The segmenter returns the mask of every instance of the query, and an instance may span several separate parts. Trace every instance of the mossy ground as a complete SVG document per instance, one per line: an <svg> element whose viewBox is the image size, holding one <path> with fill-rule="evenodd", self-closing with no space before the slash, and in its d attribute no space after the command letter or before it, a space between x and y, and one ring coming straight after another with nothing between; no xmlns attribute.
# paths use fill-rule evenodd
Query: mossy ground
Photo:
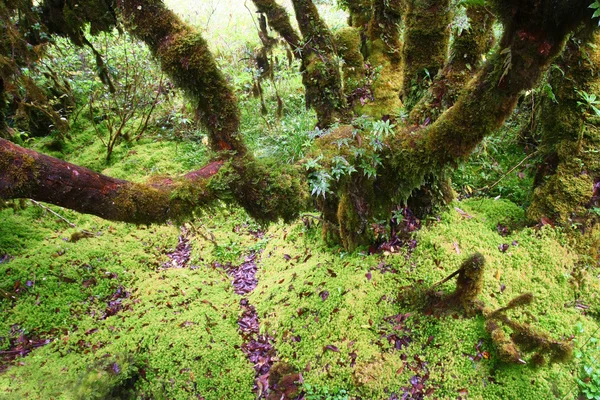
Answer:
<svg viewBox="0 0 600 400"><path fill-rule="evenodd" d="M382 399L403 391L412 376L425 373L416 360L421 360L429 374L425 387L432 388L434 398L455 398L468 392L468 398L503 399L574 398L579 367L577 361L540 367L510 365L499 361L481 317L466 318L459 310L440 316L425 312L419 300L426 289L457 269L466 256L478 250L486 257L484 289L479 298L489 307L498 309L520 293L533 292L535 304L511 316L550 333L553 338L571 340L579 347L599 323L573 306L575 298L590 306L587 315L598 315L600 308L598 276L577 274L578 257L569 247L565 236L551 228L517 230L505 237L498 235L497 223L510 225L523 219L523 211L508 201L483 199L455 203L463 212L449 211L418 233L415 252L376 256L332 251L322 243L319 229L300 222L290 225L273 225L262 239L252 234L257 228L240 210L223 210L220 216L205 216L194 225L201 234L192 235L193 253L189 264L198 268L165 269L166 255L177 243L178 229L172 225L147 227L108 222L56 209L78 226L74 229L32 205L23 211L3 210L0 231L0 251L15 258L0 265L3 292L14 293L14 299L1 298L0 331L4 350L15 331L54 339L52 343L34 350L0 375L0 398L105 398L111 393L135 393L156 398L189 398L198 394L208 399L231 398L253 398L253 368L240 350L241 340L236 328L240 302L224 272L211 266L214 261L240 263L242 256L253 250L262 250L257 287L248 298L258 311L262 330L274 336L278 358L301 370L305 382L313 386L344 389L356 397ZM123 309L103 319L107 303L120 287L131 295L122 299ZM410 343L399 351L386 338L393 333L410 337ZM101 234L72 243L65 240L81 228ZM402 326L385 318L408 313ZM440 288L449 294L455 287L450 281ZM510 243L509 251L501 252L498 245ZM471 361L478 352L486 354L480 361ZM217 246L203 238L214 234ZM576 335L575 325L582 327L585 333Z"/></svg>

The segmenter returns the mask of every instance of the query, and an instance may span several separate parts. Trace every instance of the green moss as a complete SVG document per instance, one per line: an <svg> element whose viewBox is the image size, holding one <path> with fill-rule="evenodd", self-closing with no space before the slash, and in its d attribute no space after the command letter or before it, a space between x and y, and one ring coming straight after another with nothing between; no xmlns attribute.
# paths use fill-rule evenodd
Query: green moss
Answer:
<svg viewBox="0 0 600 400"><path fill-rule="evenodd" d="M572 271L578 257L566 246L563 235L551 229L519 231L503 238L490 226L508 218L522 216L523 212L509 202L488 200L473 200L455 205L469 213L471 219L453 210L442 214L441 219L416 234L418 246L407 261L406 255L369 257L358 254L331 254L311 229L300 225L275 227L269 232L273 236L264 251L258 287L250 296L251 302L256 305L264 331L275 336L279 358L302 372L305 383L319 387L344 388L353 396L368 398L387 398L394 392L399 393L415 373L410 368L416 355L426 362L430 377L427 384L435 388L433 397L454 398L467 387L469 397L490 399L517 398L534 399L539 396L561 397L577 389L573 374L577 361L535 368L528 365L514 367L503 362L498 348L486 331L485 317L464 318L457 316L438 317L423 315L419 303L409 294L416 288L429 286L459 268L466 254L480 251L487 261L477 299L492 309L506 305L516 296L526 291L534 292L536 299L524 313L520 310L512 311L516 318L528 320L535 315L535 328L549 333L552 340L567 338L574 333L573 326L579 322L593 329L598 323L573 308L564 306L572 297L568 276ZM391 333L410 336L412 342L398 351L386 338ZM387 322L385 316L409 314L404 323ZM475 356L481 339L480 351L488 353L480 361L474 362L466 355ZM498 251L498 244L519 242L504 253ZM449 296L455 288L452 282L441 287ZM396 274L377 270L383 265L399 270ZM590 286L583 295L586 300L596 296ZM588 283L598 288L597 280L589 279ZM399 291L403 300L397 301ZM330 350L333 345L339 352Z"/></svg>
<svg viewBox="0 0 600 400"><path fill-rule="evenodd" d="M423 79L426 75L425 69L430 76L435 76L445 63L450 35L451 10L449 0L411 0L406 2L406 9L404 17L405 27L405 33L402 55L404 66L402 89L402 98L405 103L409 102L411 93L417 93L422 89Z"/></svg>
<svg viewBox="0 0 600 400"><path fill-rule="evenodd" d="M262 333L274 335L278 361L301 373L305 382L319 387L342 388L362 398L386 398L410 385L415 356L428 363L429 379L426 383L438 398L454 398L467 387L470 397L485 399L563 397L577 388L572 372L578 368L577 360L540 367L506 365L485 326L485 318L423 315L421 305L410 293L439 281L464 263L464 255L480 251L487 261L478 298L489 310L509 306L517 295L529 291L536 297L525 312L519 307L510 309L512 320L529 323L540 331L550 332L551 342L570 336L578 322L589 332L595 331L598 322L567 305L573 300L573 288L569 283L579 256L567 247L564 235L548 226L540 230L524 229L502 238L493 228L498 222L523 216L519 208L505 201L478 199L454 204L469 215L450 210L415 235L418 245L411 255L370 256L334 252L321 241L318 229L299 223L272 226L261 239L247 233L255 229L248 216L238 211L209 214L193 224L205 234L192 236L193 249L190 262L199 269L164 269L165 254L177 244L178 230L172 226L137 227L120 223L113 223L67 211L60 211L78 226L74 229L32 207L18 213L10 209L0 211L3 222L0 232L0 246L16 258L0 265L0 290L14 290L17 281L35 284L9 301L0 297L0 336L7 337L15 323L29 334L46 335L56 340L32 352L0 376L0 398L97 398L109 393L131 393L145 397L183 399L198 395L211 399L228 398L253 399L253 368L239 349L242 341L236 329L240 298L232 290L229 277L222 270L211 268L213 261L236 260L251 249L263 248L259 264L259 285L248 298L258 311ZM582 278L577 297L590 306L589 316L598 312L599 281L590 274ZM125 308L116 315L101 320L107 302L120 285L132 295L122 300ZM74 243L62 240L83 229L102 234ZM397 351L386 337L392 334L409 336L412 341ZM235 243L236 254L226 255L206 239L212 233L218 244ZM455 288L450 281L439 288L450 296ZM502 254L498 244L518 242ZM478 351L488 353L478 362L471 361ZM39 233L30 237L29 228ZM120 372L112 370L116 362Z"/></svg>
<svg viewBox="0 0 600 400"><path fill-rule="evenodd" d="M541 152L545 160L539 169L532 204L528 211L529 218L533 221L539 221L543 218L548 218L557 223L568 226L573 225L586 230L598 222L598 215L590 212L593 202L594 185L600 178L600 163L595 153L600 141L600 126L596 118L590 116L580 93L593 93L598 90L600 83L595 72L596 62L600 55L596 47L591 45L598 40L597 34L590 36L584 31L579 34L582 38L574 39L568 44L559 64L563 69L567 63L574 66L567 69L566 76L560 76L553 70L548 83L553 86L558 100L558 104L551 103L549 99L541 108L542 121L541 126L542 131Z"/></svg>
<svg viewBox="0 0 600 400"><path fill-rule="evenodd" d="M178 231L174 226L138 227L119 223L111 224L96 218L67 212L66 216L80 228L100 233L92 238L74 243L64 241L74 229L43 214L36 207L15 215L11 210L2 210L2 219L9 225L32 225L41 236L31 235L23 245L8 249L15 258L0 265L3 280L0 289L13 291L18 281L28 288L17 293L14 300L0 299L0 337L9 338L13 326L23 330L27 336L40 336L54 339L52 343L35 350L7 372L0 374L0 398L81 399L116 397L125 398L127 393L154 398L167 397L181 399L200 394L207 399L231 398L252 399L253 369L240 350L241 338L237 331L238 298L224 272L208 268L201 260L209 243L198 244L190 262L199 265L199 269L164 270L161 265L169 259L164 255L177 244ZM120 287L131 295L122 299L123 309L114 316L102 318L108 303ZM10 238L11 232L0 229L0 242ZM11 234L25 235L23 228ZM6 349L7 344L4 338L0 348Z"/></svg>

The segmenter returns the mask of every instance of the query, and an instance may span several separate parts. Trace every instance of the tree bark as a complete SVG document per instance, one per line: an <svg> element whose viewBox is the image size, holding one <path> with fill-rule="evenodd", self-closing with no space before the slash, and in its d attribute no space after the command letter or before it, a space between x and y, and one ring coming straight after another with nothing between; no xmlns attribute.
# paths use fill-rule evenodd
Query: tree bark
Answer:
<svg viewBox="0 0 600 400"><path fill-rule="evenodd" d="M450 9L450 0L406 0L406 5L404 18L405 30L403 49L403 60L404 66L402 90L401 97L405 105L415 104L422 90L423 80L426 76L425 70L433 78L443 66L446 60L450 35L450 24L452 16Z"/></svg>
<svg viewBox="0 0 600 400"><path fill-rule="evenodd" d="M597 69L600 64L600 35L585 31L580 33L570 40L565 51L557 64L558 68L551 71L548 82L556 97L556 102L546 97L540 111L541 129L541 141L539 150L544 160L539 166L532 203L528 210L528 217L535 222L540 222L543 218L565 226L577 226L584 231L592 227L600 221L600 215L590 210L600 206L600 161L597 155L597 150L600 146L600 120L584 96L600 92L600 80Z"/></svg>
<svg viewBox="0 0 600 400"><path fill-rule="evenodd" d="M379 73L371 88L373 101L355 108L357 114L366 114L378 119L395 113L402 105L400 94L403 78L402 53L402 44L400 40L401 6L399 0L390 1L386 0L372 0L372 15L365 34L368 39L366 49L366 60L372 68L379 68Z"/></svg>
<svg viewBox="0 0 600 400"><path fill-rule="evenodd" d="M79 166L20 147L4 139L0 140L0 199L28 198L53 204L80 212L94 215L110 220L138 223L162 223L168 220L180 220L189 216L198 207L207 208L220 198L224 198L225 191L210 185L210 179L217 175L223 166L224 161L216 161L199 170L191 172L178 179L164 178L152 183L139 184L109 177Z"/></svg>

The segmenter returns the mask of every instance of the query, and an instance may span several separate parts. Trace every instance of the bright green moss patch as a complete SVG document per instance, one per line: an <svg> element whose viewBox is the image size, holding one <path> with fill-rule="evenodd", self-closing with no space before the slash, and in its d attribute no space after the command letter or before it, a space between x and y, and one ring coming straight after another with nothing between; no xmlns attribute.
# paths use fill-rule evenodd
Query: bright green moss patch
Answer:
<svg viewBox="0 0 600 400"><path fill-rule="evenodd" d="M535 300L530 306L508 312L511 319L529 324L556 340L569 340L575 333L574 326L580 323L592 329L598 325L573 306L573 292L584 302L593 301L599 283L597 278L586 278L584 288L574 283L578 256L567 247L561 234L551 229L517 231L506 237L500 236L495 228L497 224L518 221L524 216L522 210L508 202L483 199L454 204L465 212L451 211L417 235L418 246L410 257L399 255L384 257L338 254L323 250L311 238L315 233L300 226L278 228L271 233L281 239L271 239L263 253L259 285L250 297L256 306L265 331L275 336L279 357L302 371L305 382L319 387L344 388L357 397L387 399L392 392L400 393L413 375L430 373L425 386L434 389L433 396L441 398L455 398L465 391L473 398L558 398L577 392L575 380L578 371L576 362L541 367L512 365L500 361L495 347L486 331L483 317L466 318L460 310L436 317L423 312L422 295L424 290L456 270L467 255L480 251L486 259L483 287L479 300L492 309L500 308L521 293L532 292ZM389 337L393 334L410 337L411 341L399 351ZM453 280L438 288L449 294L456 288ZM389 316L407 315L402 322L390 323ZM426 369L417 367L416 357L426 363ZM506 242L511 247L502 253L498 246ZM532 354L524 353L527 361Z"/></svg>
<svg viewBox="0 0 600 400"><path fill-rule="evenodd" d="M116 395L126 398L131 393L152 398L188 398L200 394L207 399L234 398L251 399L254 371L239 348L242 343L238 331L239 296L234 293L225 272L208 268L197 255L190 261L199 264L197 269L164 269L168 254L177 244L178 229L170 225L147 227L105 222L96 218L58 210L78 225L74 228L29 208L16 214L11 210L3 210L3 226L32 226L40 235L32 235L21 246L1 247L15 258L0 265L1 289L14 295L14 299L0 298L0 348L5 350L21 331L28 337L50 338L53 342L36 350L0 376L0 398L28 398L101 399ZM10 231L1 229L2 244L26 233L25 229ZM70 242L68 238L81 229L98 234L93 237ZM202 252L207 243L193 244L198 252Z"/></svg>
<svg viewBox="0 0 600 400"><path fill-rule="evenodd" d="M223 209L185 226L193 248L187 269L164 269L182 231L171 225L145 227L109 222L54 208L78 226L74 229L38 208L2 211L1 249L15 258L0 265L1 290L15 294L14 299L0 298L0 333L2 350L8 349L22 330L28 337L52 338L54 342L36 349L0 375L0 398L63 399L106 398L111 396L185 399L199 395L207 399L253 399L254 369L240 348L242 343L237 324L240 300L223 269L213 268L213 262L239 264L250 251L260 251L258 287L247 297L258 313L262 333L273 335L278 361L289 363L316 392L346 390L353 396L383 400L409 386L416 375L435 398L456 398L467 393L470 398L501 399L561 398L578 391L579 359L535 368L531 353L522 352L526 365L504 363L485 328L484 316L466 317L459 306L441 313L426 311L425 294L430 287L458 269L468 256L479 251L486 260L479 301L492 310L505 306L516 296L529 291L535 296L532 305L507 311L509 319L528 324L555 339L582 345L599 324L587 315L599 315L599 285L597 274L579 270L580 256L570 249L565 235L551 228L517 230L524 211L505 200L475 199L453 203L450 210L416 234L417 246L413 252L381 256L337 252L325 246L311 218L291 225L275 225L263 234L243 211ZM456 289L454 279L435 288L448 296ZM68 240L83 229L98 234L72 242ZM512 228L507 237L498 234L498 223ZM112 300L122 304L112 316L108 310ZM590 308L585 313L575 304L587 304ZM498 247L507 243L504 253Z"/></svg>

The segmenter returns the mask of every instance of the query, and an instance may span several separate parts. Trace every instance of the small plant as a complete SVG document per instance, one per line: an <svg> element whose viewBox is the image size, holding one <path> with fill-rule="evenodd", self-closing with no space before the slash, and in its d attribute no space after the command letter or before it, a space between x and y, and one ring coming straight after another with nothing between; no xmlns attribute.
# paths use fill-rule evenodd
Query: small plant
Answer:
<svg viewBox="0 0 600 400"><path fill-rule="evenodd" d="M596 400L600 399L600 362L598 358L600 354L600 339L595 337L596 331L583 345L580 349L575 352L575 357L582 361L582 368L580 376L577 380L581 394L587 399L592 400ZM579 323L576 328L579 335L584 334L584 327Z"/></svg>
<svg viewBox="0 0 600 400"><path fill-rule="evenodd" d="M581 90L575 90L580 99L577 103L580 108L583 112L588 112L591 110L595 116L600 116L600 109L597 107L600 107L600 100L594 93L590 94L585 91Z"/></svg>
<svg viewBox="0 0 600 400"><path fill-rule="evenodd" d="M311 195L318 197L321 196L326 197L326 193L331 193L330 184L331 179L331 175L324 171L315 171L309 175L309 184L311 191Z"/></svg>
<svg viewBox="0 0 600 400"><path fill-rule="evenodd" d="M347 390L338 388L330 389L326 386L311 385L306 382L303 386L304 393L307 400L349 400L349 396Z"/></svg>
<svg viewBox="0 0 600 400"><path fill-rule="evenodd" d="M217 260L222 263L230 262L233 263L237 262L242 254L242 249L240 243L229 239L226 243L220 244L215 245L214 250L214 255Z"/></svg>
<svg viewBox="0 0 600 400"><path fill-rule="evenodd" d="M335 156L332 161L332 174L335 179L338 180L343 176L350 175L357 170L342 156Z"/></svg>
<svg viewBox="0 0 600 400"><path fill-rule="evenodd" d="M378 120L373 123L373 131L375 135L382 139L384 139L389 136L393 137L395 133L394 129L396 124L392 124L389 119L387 120Z"/></svg>

